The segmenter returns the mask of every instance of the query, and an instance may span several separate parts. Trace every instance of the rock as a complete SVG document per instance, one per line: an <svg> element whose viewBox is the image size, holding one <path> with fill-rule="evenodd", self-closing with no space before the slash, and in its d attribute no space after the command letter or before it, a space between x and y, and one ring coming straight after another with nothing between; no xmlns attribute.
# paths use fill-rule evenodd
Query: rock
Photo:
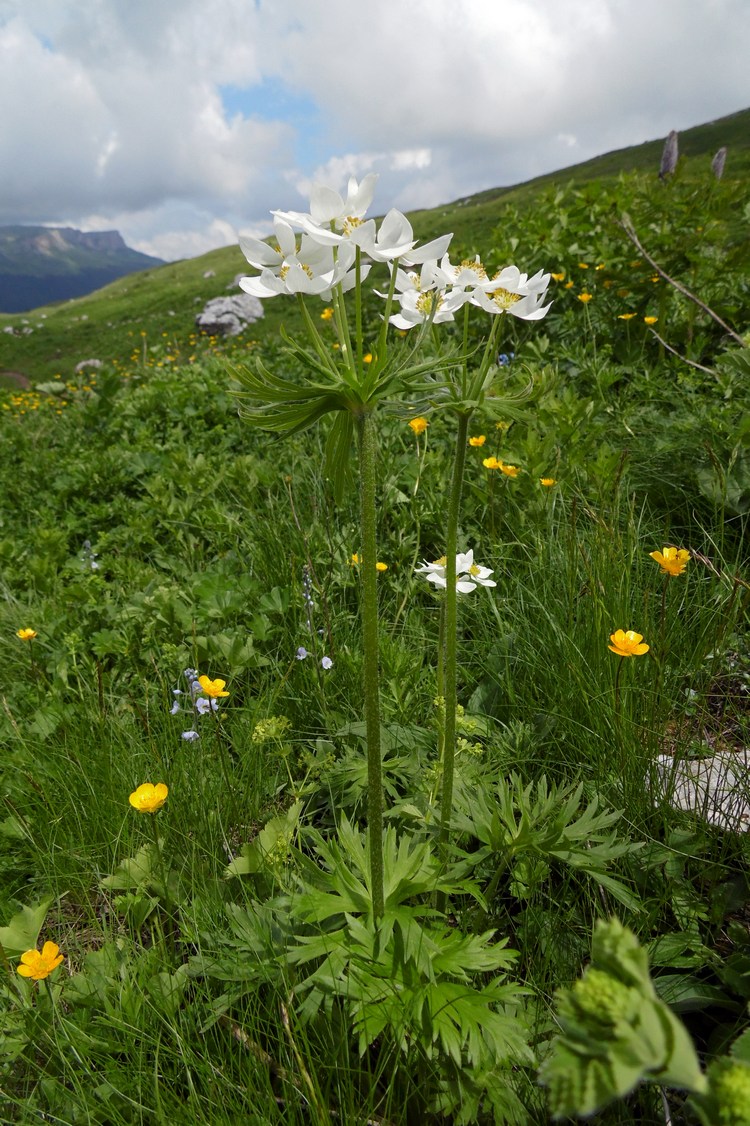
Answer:
<svg viewBox="0 0 750 1126"><path fill-rule="evenodd" d="M196 316L195 323L197 328L210 335L235 336L242 332L245 327L262 318L264 314L262 303L258 298L247 294L240 294L231 296L215 298L207 302L202 311Z"/></svg>
<svg viewBox="0 0 750 1126"><path fill-rule="evenodd" d="M215 277L215 271L210 269L205 271L202 275L204 279L209 279Z"/></svg>

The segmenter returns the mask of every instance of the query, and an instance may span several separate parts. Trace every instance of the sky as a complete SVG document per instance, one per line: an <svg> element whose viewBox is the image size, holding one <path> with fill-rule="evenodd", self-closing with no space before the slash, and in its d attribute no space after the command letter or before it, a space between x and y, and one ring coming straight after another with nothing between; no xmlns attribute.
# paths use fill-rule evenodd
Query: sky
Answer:
<svg viewBox="0 0 750 1126"><path fill-rule="evenodd" d="M271 209L307 210L309 188L316 181L344 191L348 178L375 171L380 176L371 213L436 206L487 188L516 184L608 151L660 137L750 107L750 5L747 0L0 0L0 224L37 224L120 231L130 247L169 260L191 257L236 242L239 232L263 236L271 231Z"/></svg>

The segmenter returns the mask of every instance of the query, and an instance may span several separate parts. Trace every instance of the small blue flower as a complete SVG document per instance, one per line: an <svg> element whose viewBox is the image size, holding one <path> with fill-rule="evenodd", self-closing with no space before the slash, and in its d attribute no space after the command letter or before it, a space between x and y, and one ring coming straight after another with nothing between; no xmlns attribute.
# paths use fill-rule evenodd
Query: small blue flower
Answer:
<svg viewBox="0 0 750 1126"><path fill-rule="evenodd" d="M170 715L175 715L179 713L181 709L180 708L179 700L175 700L170 711Z"/></svg>
<svg viewBox="0 0 750 1126"><path fill-rule="evenodd" d="M321 665L323 669L328 670L333 666L333 662L331 658L327 656L324 656L321 661Z"/></svg>
<svg viewBox="0 0 750 1126"><path fill-rule="evenodd" d="M511 352L509 353L499 353L497 360L499 366L508 366L514 358L516 353Z"/></svg>
<svg viewBox="0 0 750 1126"><path fill-rule="evenodd" d="M308 655L308 651L301 645L296 652L296 660L304 660Z"/></svg>

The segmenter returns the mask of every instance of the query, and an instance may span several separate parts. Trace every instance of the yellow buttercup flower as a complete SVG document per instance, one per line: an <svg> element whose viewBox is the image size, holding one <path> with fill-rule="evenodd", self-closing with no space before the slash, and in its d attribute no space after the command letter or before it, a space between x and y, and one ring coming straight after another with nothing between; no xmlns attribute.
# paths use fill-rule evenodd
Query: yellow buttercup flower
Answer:
<svg viewBox="0 0 750 1126"><path fill-rule="evenodd" d="M578 267L581 269L588 269L589 267L587 263L578 263Z"/></svg>
<svg viewBox="0 0 750 1126"><path fill-rule="evenodd" d="M653 325L658 321L658 317L654 316L647 316L643 318L646 325Z"/></svg>
<svg viewBox="0 0 750 1126"><path fill-rule="evenodd" d="M356 553L352 553L350 560L351 565L354 566L358 565L360 561L358 553L354 552Z"/></svg>
<svg viewBox="0 0 750 1126"><path fill-rule="evenodd" d="M362 359L364 364L369 364L371 363L373 358L371 353L368 353L364 354Z"/></svg>
<svg viewBox="0 0 750 1126"><path fill-rule="evenodd" d="M417 436L425 432L429 424L426 418L419 416L410 420L408 424L414 433Z"/></svg>
<svg viewBox="0 0 750 1126"><path fill-rule="evenodd" d="M27 950L21 957L21 964L17 967L17 971L21 976L39 981L48 977L63 960L63 955L59 953L58 945L50 941L45 941L41 952L35 949Z"/></svg>
<svg viewBox="0 0 750 1126"><path fill-rule="evenodd" d="M637 314L633 312L628 312L630 313L626 313L618 315L618 319L623 319L621 320L627 321L634 318Z"/></svg>
<svg viewBox="0 0 750 1126"><path fill-rule="evenodd" d="M551 278L556 281L559 282L563 281L565 277L565 272L563 271L559 273L551 273Z"/></svg>
<svg viewBox="0 0 750 1126"><path fill-rule="evenodd" d="M683 573L690 558L690 552L685 549L679 549L675 547L665 546L662 551L654 551L649 553L650 557L654 559L660 566L663 573L673 576L678 576Z"/></svg>
<svg viewBox="0 0 750 1126"><path fill-rule="evenodd" d="M473 447L480 447L484 445L486 440L486 436L482 434L483 435L473 436L469 438L469 445Z"/></svg>
<svg viewBox="0 0 750 1126"><path fill-rule="evenodd" d="M150 783L143 783L133 792L129 796L129 803L140 812L153 814L159 810L164 804L168 795L168 787L163 783L158 783L154 785Z"/></svg>
<svg viewBox="0 0 750 1126"><path fill-rule="evenodd" d="M323 309L320 315L320 319L326 321L332 319L334 315L334 311L332 307L327 307Z"/></svg>
<svg viewBox="0 0 750 1126"><path fill-rule="evenodd" d="M622 657L632 657L638 655L642 655L649 651L649 645L643 642L643 638L641 634L632 630L624 631L618 628L610 637L611 644L607 647L615 654Z"/></svg>
<svg viewBox="0 0 750 1126"><path fill-rule="evenodd" d="M593 297L593 295L587 292L577 295L577 299L586 305Z"/></svg>
<svg viewBox="0 0 750 1126"><path fill-rule="evenodd" d="M500 468L503 473L512 478L516 478L521 471L519 467L510 464L501 463Z"/></svg>
<svg viewBox="0 0 750 1126"><path fill-rule="evenodd" d="M541 485L547 487L551 487L557 484L556 479L549 477L544 477L540 479Z"/></svg>
<svg viewBox="0 0 750 1126"><path fill-rule="evenodd" d="M378 561L380 562L376 562L376 570L381 573L388 570L388 565L384 562Z"/></svg>
<svg viewBox="0 0 750 1126"><path fill-rule="evenodd" d="M575 283L572 279L565 283L564 289L569 289L573 287Z"/></svg>
<svg viewBox="0 0 750 1126"><path fill-rule="evenodd" d="M203 692L208 696L212 698L227 697L230 693L224 690L226 681L222 679L210 680L209 676L203 675L197 678Z"/></svg>
<svg viewBox="0 0 750 1126"><path fill-rule="evenodd" d="M21 640L28 641L33 639L37 637L37 631L29 628L21 628L17 630L17 635Z"/></svg>
<svg viewBox="0 0 750 1126"><path fill-rule="evenodd" d="M493 470L500 469L503 463L493 456L485 458L482 463L485 468Z"/></svg>

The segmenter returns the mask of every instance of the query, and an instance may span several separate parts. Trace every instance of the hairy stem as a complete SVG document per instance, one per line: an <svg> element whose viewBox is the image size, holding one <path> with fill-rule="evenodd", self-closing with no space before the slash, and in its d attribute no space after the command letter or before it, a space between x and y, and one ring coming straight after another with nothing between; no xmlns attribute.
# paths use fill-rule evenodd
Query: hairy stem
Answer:
<svg viewBox="0 0 750 1126"><path fill-rule="evenodd" d="M365 407L356 420L360 475L360 525L362 552L360 572L364 670L363 685L368 764L368 825L373 911L376 918L382 916L384 908L383 873L383 805L379 694L379 656L376 555L376 436L372 410Z"/></svg>

